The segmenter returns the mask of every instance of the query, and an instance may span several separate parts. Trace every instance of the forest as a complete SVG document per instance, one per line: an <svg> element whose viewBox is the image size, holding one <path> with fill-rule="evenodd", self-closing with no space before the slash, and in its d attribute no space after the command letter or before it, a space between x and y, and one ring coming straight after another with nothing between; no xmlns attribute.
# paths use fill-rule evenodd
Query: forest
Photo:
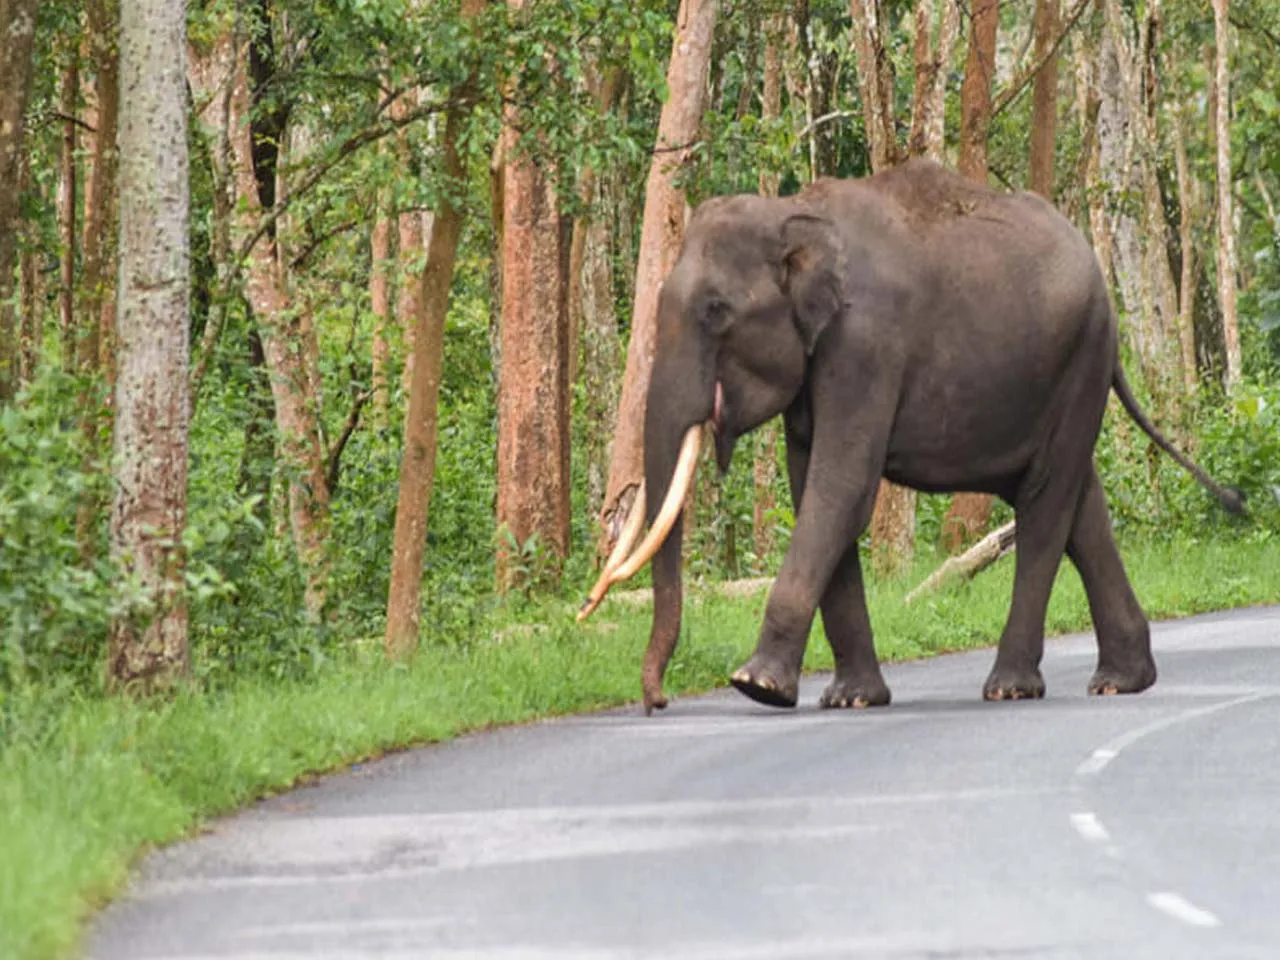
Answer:
<svg viewBox="0 0 1280 960"><path fill-rule="evenodd" d="M276 690L282 704L368 670L435 670L473 693L490 681L471 667L505 643L541 643L529 660L574 665L573 678L625 659L623 686L492 715L467 713L425 730L394 724L191 799L167 828L123 830L107 867L68 878L59 896L76 905L112 889L134 848L316 768L474 725L637 696L635 645L572 628L572 615L623 526L642 475L641 432L660 284L678 253L687 216L704 199L729 193L793 194L819 177L861 177L924 155L998 190L1031 190L1047 198L1088 237L1113 291L1129 378L1156 422L1211 473L1248 494L1249 516L1230 518L1123 416L1108 415L1096 456L1122 548L1212 594L1170 593L1166 613L1280 598L1280 98L1280 6L1264 0L332 0L191 0L187 8L157 0L0 0L0 460L0 744L11 779L0 830L34 830L19 814L39 805L32 775L88 716L139 716ZM696 584L752 583L777 571L794 521L777 424L752 434L722 477L707 454L686 507L685 569ZM990 497L922 495L883 483L864 549L876 583L900 593L1013 516ZM75 935L26 920L15 949L43 956ZM677 661L678 689L724 681L716 667ZM999 621L938 640L938 647L992 640ZM17 893L0 869L0 928ZM749 643L754 620L732 620Z"/></svg>

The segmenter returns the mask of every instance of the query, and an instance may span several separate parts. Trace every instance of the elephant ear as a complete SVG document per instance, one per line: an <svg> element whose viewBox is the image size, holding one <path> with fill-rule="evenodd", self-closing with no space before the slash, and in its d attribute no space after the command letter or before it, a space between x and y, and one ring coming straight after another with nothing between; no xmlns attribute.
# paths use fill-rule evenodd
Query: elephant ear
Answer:
<svg viewBox="0 0 1280 960"><path fill-rule="evenodd" d="M842 251L838 234L830 220L810 214L796 214L787 218L782 225L783 252L782 265L782 286L791 298L797 326L807 354L812 355L822 331L841 311L844 299L840 266Z"/></svg>

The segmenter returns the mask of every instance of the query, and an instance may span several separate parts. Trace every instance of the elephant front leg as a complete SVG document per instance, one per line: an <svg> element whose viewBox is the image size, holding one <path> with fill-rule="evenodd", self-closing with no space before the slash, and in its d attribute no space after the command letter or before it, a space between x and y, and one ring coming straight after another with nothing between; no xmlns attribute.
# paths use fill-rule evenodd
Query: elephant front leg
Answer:
<svg viewBox="0 0 1280 960"><path fill-rule="evenodd" d="M856 539L869 522L875 486L873 476L851 491L848 484L825 484L811 470L789 550L770 596L756 649L749 661L732 675L731 682L741 692L760 703L780 707L795 707L806 642L819 601L829 594L834 603L831 623L837 625L831 636L837 659L837 682L843 684L828 691L831 700L823 705L840 705L846 694L854 700L866 699L867 704L887 702L888 692L879 676L861 589L851 592L848 578L832 582L843 557L852 552L854 566L843 571L847 576L856 568ZM844 476L870 475L870 471L849 471Z"/></svg>
<svg viewBox="0 0 1280 960"><path fill-rule="evenodd" d="M865 596L858 545L855 541L844 553L821 600L820 607L827 636L832 649L835 663L835 676L821 696L818 704L824 708L858 708L887 705L890 701L890 691L883 678L875 651Z"/></svg>

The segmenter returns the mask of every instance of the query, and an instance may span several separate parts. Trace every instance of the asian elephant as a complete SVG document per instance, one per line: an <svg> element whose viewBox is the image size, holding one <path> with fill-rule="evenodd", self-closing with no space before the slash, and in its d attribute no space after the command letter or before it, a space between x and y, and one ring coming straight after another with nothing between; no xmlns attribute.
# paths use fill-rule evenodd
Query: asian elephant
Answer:
<svg viewBox="0 0 1280 960"><path fill-rule="evenodd" d="M998 495L1016 509L1017 549L1012 604L982 696L992 700L1040 697L1046 605L1064 551L1082 576L1096 630L1100 655L1088 690L1094 694L1139 692L1156 681L1148 625L1123 569L1092 454L1111 389L1140 428L1233 512L1243 511L1243 495L1214 481L1160 435L1136 402L1118 360L1117 324L1096 258L1083 236L1045 200L1029 193L996 193L930 162L915 161L858 181L824 179L786 199L744 195L711 199L697 208L660 296L656 350L644 424L645 508L651 534L631 556L639 513L584 609L588 613L611 583L653 559L654 616L642 677L645 711L665 706L662 677L679 635L682 607L680 512L704 422L711 426L718 465L727 470L737 438L781 413L784 419L788 469L796 518L792 541L770 594L755 653L730 679L736 688L759 703L795 706L804 650L814 615L820 608L834 655L835 675L819 701L823 707L875 706L891 700L874 651L857 541L869 522L880 477L926 492L980 491Z"/></svg>

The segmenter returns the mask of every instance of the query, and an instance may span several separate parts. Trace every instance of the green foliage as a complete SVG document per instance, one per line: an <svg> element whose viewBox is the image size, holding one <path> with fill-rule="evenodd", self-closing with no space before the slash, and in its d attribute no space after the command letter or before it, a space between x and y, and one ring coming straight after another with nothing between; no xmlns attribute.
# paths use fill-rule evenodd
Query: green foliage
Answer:
<svg viewBox="0 0 1280 960"><path fill-rule="evenodd" d="M98 662L113 602L110 571L101 558L106 545L93 538L94 557L84 562L76 532L77 511L85 497L102 497L105 485L101 471L85 466L83 439L77 416L78 385L70 379L53 373L28 386L11 406L0 408L0 698L6 688L67 670L88 683Z"/></svg>

